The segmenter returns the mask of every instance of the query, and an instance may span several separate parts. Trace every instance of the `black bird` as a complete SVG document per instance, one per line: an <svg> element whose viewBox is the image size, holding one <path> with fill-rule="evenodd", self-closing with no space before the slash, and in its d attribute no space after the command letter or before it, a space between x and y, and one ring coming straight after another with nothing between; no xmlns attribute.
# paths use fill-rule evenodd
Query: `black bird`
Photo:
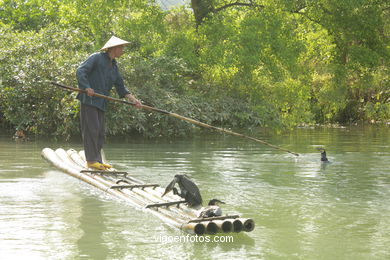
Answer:
<svg viewBox="0 0 390 260"><path fill-rule="evenodd" d="M184 175L175 175L174 179L169 184L166 188L164 193L162 197L172 190L175 195L179 195L181 197L185 199L189 206L194 207L198 206L202 204L202 200L199 189L198 189L197 185L186 176ZM174 187L177 182L178 184L180 189L180 193L179 194L178 190Z"/></svg>
<svg viewBox="0 0 390 260"><path fill-rule="evenodd" d="M215 217L220 216L222 215L222 211L218 204L225 204L225 203L217 199L213 199L209 201L208 206L201 209L199 214L198 215L199 218Z"/></svg>
<svg viewBox="0 0 390 260"><path fill-rule="evenodd" d="M318 148L319 151L321 151L321 161L324 162L329 162L327 158L326 151L324 148Z"/></svg>

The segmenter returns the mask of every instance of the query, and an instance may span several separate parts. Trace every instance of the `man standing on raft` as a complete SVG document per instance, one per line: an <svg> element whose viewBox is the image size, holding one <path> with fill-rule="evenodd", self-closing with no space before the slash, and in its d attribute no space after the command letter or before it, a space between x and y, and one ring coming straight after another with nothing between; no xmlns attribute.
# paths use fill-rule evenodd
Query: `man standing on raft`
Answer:
<svg viewBox="0 0 390 260"><path fill-rule="evenodd" d="M124 82L117 65L115 58L119 58L123 54L124 46L130 43L114 36L113 35L100 51L100 53L94 53L78 67L76 74L79 88L87 91L87 93L79 93L77 97L81 101L80 112L80 118L83 143L88 167L100 170L105 170L112 167L102 162L101 150L104 144L105 132L105 113L107 104L107 100L93 95L96 93L108 96L110 91L114 85L119 96L135 104L136 107L141 107L141 102L132 95L124 86Z"/></svg>

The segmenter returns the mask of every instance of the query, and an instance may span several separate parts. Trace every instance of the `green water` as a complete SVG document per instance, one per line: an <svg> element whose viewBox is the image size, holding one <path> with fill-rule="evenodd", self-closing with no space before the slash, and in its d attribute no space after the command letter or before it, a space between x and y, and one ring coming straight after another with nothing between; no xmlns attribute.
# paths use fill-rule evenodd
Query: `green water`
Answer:
<svg viewBox="0 0 390 260"><path fill-rule="evenodd" d="M258 137L301 154L299 158L244 139L217 134L177 140L109 140L105 147L107 158L118 169L131 172L133 176L146 181L166 185L177 173L190 175L200 188L204 200L215 198L225 201L224 213L237 213L254 219L256 226L254 232L219 236L219 240L230 240L226 242L213 242L214 236L207 237L212 242L201 242L177 229L168 226L152 215L133 208L125 203L57 170L41 159L40 152L43 147L82 149L79 143L53 143L46 141L32 141L25 143L16 143L6 136L0 137L0 259L355 259L390 259L390 128L358 127L331 129L298 129L292 133L279 136L262 135ZM321 163L319 152L314 149L319 146L327 147L330 164ZM174 242L175 235L180 241Z"/></svg>

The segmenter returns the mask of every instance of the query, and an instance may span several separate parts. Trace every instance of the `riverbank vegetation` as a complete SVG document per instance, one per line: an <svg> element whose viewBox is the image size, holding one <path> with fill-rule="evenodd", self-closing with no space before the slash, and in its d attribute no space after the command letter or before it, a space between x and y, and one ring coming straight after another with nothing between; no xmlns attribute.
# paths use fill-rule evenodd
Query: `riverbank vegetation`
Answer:
<svg viewBox="0 0 390 260"><path fill-rule="evenodd" d="M125 53L118 61L127 87L145 103L217 126L249 129L260 126L281 129L287 129L306 124L366 122L388 122L390 118L390 4L384 0L317 0L313 1L269 0L236 1L218 0L192 0L190 5L164 11L155 3L144 0L129 1L117 0L107 1L55 0L51 1L31 0L0 0L0 127L22 130L32 134L68 137L79 133L78 112L79 107L74 93L67 93L52 86L48 81L52 80L76 87L75 71L78 65L92 53L98 51L112 34L131 42ZM158 114L138 110L111 102L107 118L108 135L120 135L136 132L149 136L173 136L190 134L194 128L190 124Z"/></svg>

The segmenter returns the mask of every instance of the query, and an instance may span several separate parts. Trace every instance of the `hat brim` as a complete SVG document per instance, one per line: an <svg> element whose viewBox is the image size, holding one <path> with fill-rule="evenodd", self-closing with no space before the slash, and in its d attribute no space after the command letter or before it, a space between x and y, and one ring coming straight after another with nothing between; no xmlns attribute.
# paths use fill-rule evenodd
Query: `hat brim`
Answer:
<svg viewBox="0 0 390 260"><path fill-rule="evenodd" d="M119 46L125 46L129 44L130 43L125 43L127 44L121 44L115 45L108 47L104 47L101 49L99 50L102 51L106 51L111 48L113 48Z"/></svg>
<svg viewBox="0 0 390 260"><path fill-rule="evenodd" d="M112 36L107 43L99 50L101 51L105 51L111 48L124 45L127 45L131 42L126 41L114 36Z"/></svg>

